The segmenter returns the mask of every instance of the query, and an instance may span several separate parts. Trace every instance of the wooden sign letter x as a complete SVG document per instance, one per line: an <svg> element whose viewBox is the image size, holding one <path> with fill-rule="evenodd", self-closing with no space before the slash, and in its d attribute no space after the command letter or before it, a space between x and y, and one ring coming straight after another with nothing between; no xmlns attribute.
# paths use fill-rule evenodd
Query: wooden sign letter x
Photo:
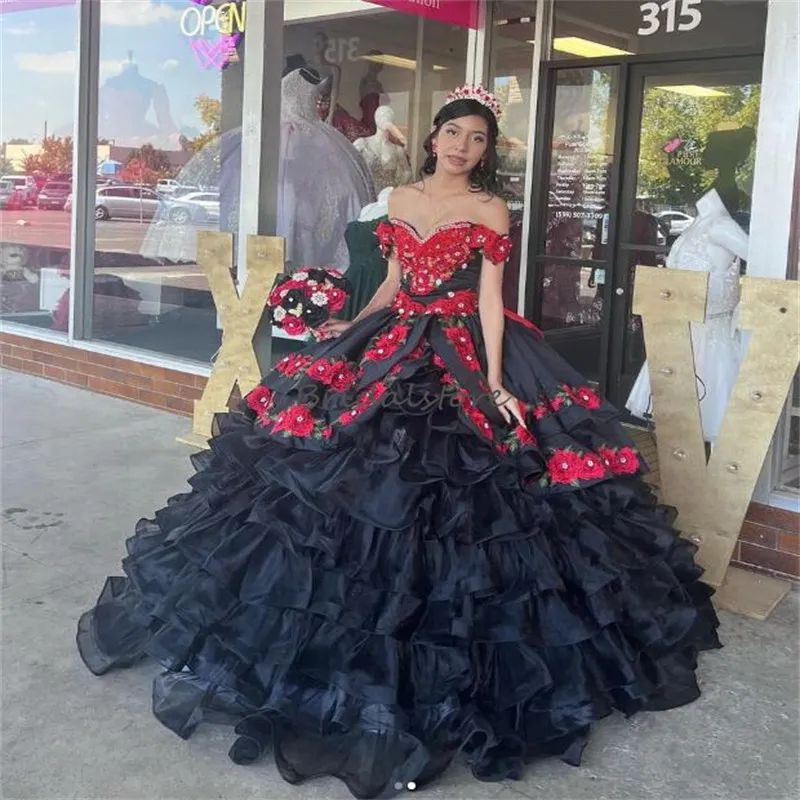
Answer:
<svg viewBox="0 0 800 800"><path fill-rule="evenodd" d="M195 436L204 440L211 438L214 414L227 411L231 394L237 384L242 395L252 390L259 382L263 374L253 344L275 277L284 270L284 240L279 237L247 236L247 277L243 292L239 296L231 274L232 265L233 239L232 234L203 231L198 233L198 262L206 275L222 325L222 345L201 398L195 402L192 431Z"/></svg>
<svg viewBox="0 0 800 800"><path fill-rule="evenodd" d="M701 423L689 322L704 322L708 275L702 273L638 266L636 278L634 313L642 315L652 390L663 502L678 508L680 530L699 544L698 562L707 570L703 580L716 587L722 584L800 358L800 291L797 282L746 277L741 280L740 328L750 332L746 355L726 410L720 433L707 462Z"/></svg>

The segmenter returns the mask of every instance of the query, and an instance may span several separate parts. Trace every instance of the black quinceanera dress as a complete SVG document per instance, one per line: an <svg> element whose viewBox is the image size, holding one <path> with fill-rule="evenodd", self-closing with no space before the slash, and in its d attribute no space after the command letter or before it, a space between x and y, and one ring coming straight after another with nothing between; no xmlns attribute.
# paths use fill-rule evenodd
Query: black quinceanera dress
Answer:
<svg viewBox="0 0 800 800"><path fill-rule="evenodd" d="M509 314L503 344L504 386L523 403L527 426L508 427L488 391L477 293L482 257L501 264L508 254L509 239L467 221L440 227L424 238L399 219L376 230L385 252L393 248L402 267L403 285L392 305L364 319L342 335L285 358L243 402L241 411L218 416L210 450L196 456L190 492L174 498L128 540L123 577L109 577L95 608L81 616L77 639L82 659L95 675L152 657L164 667L154 685L154 715L183 738L203 720L235 724L231 759L248 764L270 749L283 777L292 784L322 774L340 777L356 797L371 798L426 785L460 753L482 781L519 777L527 760L549 754L577 765L591 724L616 709L626 713L679 706L699 696L695 675L697 651L719 646L710 594L693 559L695 547L672 529L673 512L658 505L641 476L644 467L609 406L523 321Z"/></svg>

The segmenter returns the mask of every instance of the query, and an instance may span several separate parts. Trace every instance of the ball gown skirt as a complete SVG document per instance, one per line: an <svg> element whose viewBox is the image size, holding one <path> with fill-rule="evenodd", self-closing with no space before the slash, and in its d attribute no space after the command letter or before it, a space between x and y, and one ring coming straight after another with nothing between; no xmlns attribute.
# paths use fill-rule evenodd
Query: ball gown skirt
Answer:
<svg viewBox="0 0 800 800"><path fill-rule="evenodd" d="M159 721L186 739L203 720L236 726L229 757L248 764L270 751L283 777L292 784L325 774L339 777L358 798L381 797L429 784L457 757L465 760L478 780L519 778L527 761L551 754L578 765L592 723L611 713L674 708L699 695L695 674L698 651L719 646L716 617L690 542L675 533L672 510L659 506L641 477L644 467L609 406L525 322L509 317L504 334L504 384L524 404L526 427L506 425L489 395L476 289L483 259L500 263L508 254L508 239L471 223L450 224L425 237L396 219L377 228L383 249L394 248L403 270L403 286L392 306L365 318L343 335L286 357L232 413L218 416L210 450L196 455L190 492L173 498L128 540L123 577L109 577L95 607L81 616L77 640L82 659L96 675L152 657L164 668L154 681L153 710Z"/></svg>

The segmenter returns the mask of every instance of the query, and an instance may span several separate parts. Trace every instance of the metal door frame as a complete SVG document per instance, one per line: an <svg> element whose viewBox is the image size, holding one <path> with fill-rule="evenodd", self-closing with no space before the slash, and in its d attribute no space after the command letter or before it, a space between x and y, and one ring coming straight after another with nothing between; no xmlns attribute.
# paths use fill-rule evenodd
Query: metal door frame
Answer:
<svg viewBox="0 0 800 800"><path fill-rule="evenodd" d="M525 317L541 324L542 289L539 266L545 263L604 265L607 271L604 295L604 310L601 325L600 366L600 391L619 404L618 390L624 354L626 294L630 289L627 271L619 268L621 243L630 230L638 167L640 126L643 108L643 87L645 78L650 74L668 75L694 71L735 71L739 69L762 69L763 49L731 48L713 51L653 55L589 59L556 60L543 63L538 91L539 99L536 129L539 133L533 159L533 193L529 200L531 207L527 267L528 275L524 300ZM548 208L555 100L558 73L563 69L616 67L619 71L614 138L614 157L609 179L609 226L607 248L609 255L606 261L547 256L543 253ZM554 343L576 335L575 331L546 333L546 338Z"/></svg>

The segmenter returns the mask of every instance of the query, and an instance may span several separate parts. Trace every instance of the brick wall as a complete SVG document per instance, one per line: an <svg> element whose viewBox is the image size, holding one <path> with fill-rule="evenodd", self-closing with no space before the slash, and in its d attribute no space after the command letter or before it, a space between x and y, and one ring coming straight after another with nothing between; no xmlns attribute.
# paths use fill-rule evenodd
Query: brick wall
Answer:
<svg viewBox="0 0 800 800"><path fill-rule="evenodd" d="M40 376L112 396L124 398L153 407L189 416L193 410L193 401L201 396L207 378L160 367L142 364L126 359L87 351L63 345L0 332L0 366L17 371Z"/></svg>
<svg viewBox="0 0 800 800"><path fill-rule="evenodd" d="M738 565L752 567L768 573L797 580L800 576L800 515L789 511L752 503L749 508L733 558Z"/></svg>
<svg viewBox="0 0 800 800"><path fill-rule="evenodd" d="M36 375L188 416L192 414L192 401L200 397L207 378L163 368L141 364L127 359L88 352L67 346L0 332L0 367ZM734 555L734 564L794 580L800 579L800 514L752 503L750 507Z"/></svg>

